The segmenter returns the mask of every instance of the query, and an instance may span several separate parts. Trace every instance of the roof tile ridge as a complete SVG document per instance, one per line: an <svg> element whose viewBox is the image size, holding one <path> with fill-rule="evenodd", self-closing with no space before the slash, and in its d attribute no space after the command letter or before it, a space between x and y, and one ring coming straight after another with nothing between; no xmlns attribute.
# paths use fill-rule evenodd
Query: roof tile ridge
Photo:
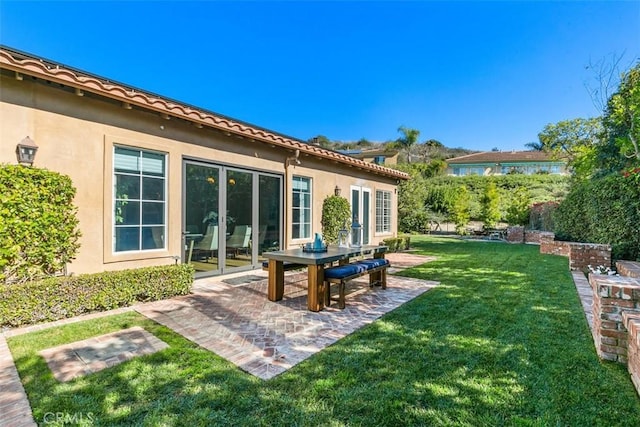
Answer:
<svg viewBox="0 0 640 427"><path fill-rule="evenodd" d="M0 48L0 63L4 63L13 67L31 71L46 79L47 75L75 87L79 85L86 89L90 89L109 94L114 98L124 102L128 102L157 109L180 116L189 117L192 113L197 115L200 120L211 125L227 130L254 137L258 135L273 142L280 142L283 146L296 147L304 152L316 152L318 156L325 158L335 157L348 164L352 164L367 169L380 171L390 175L407 179L409 174L393 169L380 166L331 151L321 147L317 147L261 129L249 126L231 119L200 110L195 111L190 107L157 97L141 91L137 91L118 84L104 82L97 78L83 75L67 68L51 67L42 61L34 58L27 58L17 59L9 52L4 49Z"/></svg>

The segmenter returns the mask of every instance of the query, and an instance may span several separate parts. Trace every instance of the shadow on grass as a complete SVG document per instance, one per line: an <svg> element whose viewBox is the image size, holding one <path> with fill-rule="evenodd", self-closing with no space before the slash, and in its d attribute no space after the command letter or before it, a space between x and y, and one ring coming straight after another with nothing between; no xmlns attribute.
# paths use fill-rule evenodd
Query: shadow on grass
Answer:
<svg viewBox="0 0 640 427"><path fill-rule="evenodd" d="M438 260L401 272L405 276L440 281L441 285L341 340L274 379L264 382L240 371L235 366L161 326L134 313L84 323L71 332L43 332L9 340L38 421L47 412L94 412L97 425L334 425L635 425L640 416L640 402L623 365L602 362L597 358L589 330L564 258L539 254L536 246L412 237L412 244L419 254L437 256ZM38 342L38 349L96 335L138 324L169 344L171 348L65 384L55 382L43 360L32 353L24 353L20 339Z"/></svg>

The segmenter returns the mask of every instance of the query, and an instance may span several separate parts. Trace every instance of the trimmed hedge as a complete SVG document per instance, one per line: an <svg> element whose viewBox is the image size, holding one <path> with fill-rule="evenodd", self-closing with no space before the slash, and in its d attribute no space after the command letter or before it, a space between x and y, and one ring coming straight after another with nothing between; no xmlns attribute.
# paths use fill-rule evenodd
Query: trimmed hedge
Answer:
<svg viewBox="0 0 640 427"><path fill-rule="evenodd" d="M177 264L179 265L160 266L73 276L57 277L10 285L0 284L0 327L13 327L57 320L97 311L103 311L132 305L137 302L155 301L189 293L193 282L194 268L189 264Z"/></svg>
<svg viewBox="0 0 640 427"><path fill-rule="evenodd" d="M74 259L79 247L80 232L78 228L77 208L72 204L76 191L71 180L68 176L44 169L13 165L1 164L0 169L0 282L25 282L62 272L68 262Z"/></svg>
<svg viewBox="0 0 640 427"><path fill-rule="evenodd" d="M556 240L608 244L612 246L612 259L640 260L640 179L628 174L613 174L600 178L576 183L564 201L558 206L553 215Z"/></svg>
<svg viewBox="0 0 640 427"><path fill-rule="evenodd" d="M388 252L395 252L405 250L410 250L410 236L399 236L401 237L384 239L382 242L383 245L388 246Z"/></svg>

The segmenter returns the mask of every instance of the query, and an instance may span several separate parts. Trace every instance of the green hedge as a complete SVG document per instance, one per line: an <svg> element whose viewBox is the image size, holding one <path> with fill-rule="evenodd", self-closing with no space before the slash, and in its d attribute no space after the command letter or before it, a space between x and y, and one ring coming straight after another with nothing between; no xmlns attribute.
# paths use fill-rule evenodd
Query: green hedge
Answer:
<svg viewBox="0 0 640 427"><path fill-rule="evenodd" d="M13 327L68 318L87 313L112 309L131 305L137 302L155 301L189 293L193 280L194 269L189 263L168 266L150 267L119 271L114 271L74 276L56 277L16 284L0 284L0 327Z"/></svg>
<svg viewBox="0 0 640 427"><path fill-rule="evenodd" d="M473 175L460 177L452 176L444 176L434 177L426 180L427 190L425 201L426 206L432 211L445 214L451 214L461 186L465 187L469 192L468 199L471 220L482 220L482 210L481 199L489 183L494 182L497 188L499 203L498 207L502 221L506 220L509 207L513 204L517 188L526 189L531 203L537 203L563 199L568 191L570 179L568 176L543 174L527 175L519 175L478 176Z"/></svg>
<svg viewBox="0 0 640 427"><path fill-rule="evenodd" d="M384 239L382 242L383 245L388 246L388 252L395 252L405 250L410 250L410 236L400 236L396 238L392 238Z"/></svg>
<svg viewBox="0 0 640 427"><path fill-rule="evenodd" d="M553 216L556 239L579 242L612 244L612 259L640 260L640 181L633 176L613 174L602 178L576 183L566 198L555 211Z"/></svg>
<svg viewBox="0 0 640 427"><path fill-rule="evenodd" d="M80 233L78 227L77 208L72 204L76 191L69 176L44 169L2 164L0 168L0 282L23 282L56 274L64 270L65 265L74 258L78 250Z"/></svg>

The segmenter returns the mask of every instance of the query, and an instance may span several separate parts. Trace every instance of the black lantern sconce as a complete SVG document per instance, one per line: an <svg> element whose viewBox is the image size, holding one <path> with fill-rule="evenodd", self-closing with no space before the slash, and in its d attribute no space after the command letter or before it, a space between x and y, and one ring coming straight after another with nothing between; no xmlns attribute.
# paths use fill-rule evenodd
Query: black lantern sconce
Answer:
<svg viewBox="0 0 640 427"><path fill-rule="evenodd" d="M33 140L31 140L27 135L17 146L16 151L18 162L22 164L30 166L33 164L38 147Z"/></svg>
<svg viewBox="0 0 640 427"><path fill-rule="evenodd" d="M335 196L340 196L341 192L341 188L340 187L336 185L335 189L334 187L334 192Z"/></svg>

